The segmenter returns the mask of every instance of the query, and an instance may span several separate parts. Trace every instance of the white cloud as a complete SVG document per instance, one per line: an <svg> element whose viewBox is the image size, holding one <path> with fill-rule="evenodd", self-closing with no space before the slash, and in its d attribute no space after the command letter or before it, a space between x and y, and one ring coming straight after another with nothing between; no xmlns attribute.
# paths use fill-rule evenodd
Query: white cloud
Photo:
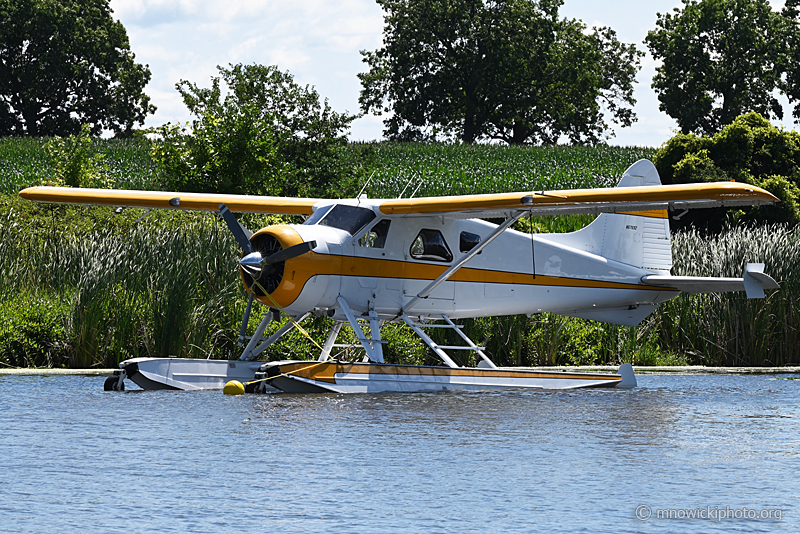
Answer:
<svg viewBox="0 0 800 534"><path fill-rule="evenodd" d="M358 112L359 82L355 75L366 70L359 53L362 49L374 50L382 44L383 14L374 0L236 0L110 0L115 15L126 27L137 61L150 65L152 80L145 90L159 110L146 121L148 126L191 119L173 86L182 78L208 87L210 77L217 74L216 65L235 63L275 64L283 71L289 70L299 84L313 84L337 111ZM640 49L646 50L642 42L647 32L655 26L656 12L667 12L681 4L679 0L624 1L600 3L593 0L566 0L560 12L562 16L584 20L589 25L609 26L615 29L621 42L635 42ZM658 110L658 101L650 86L656 63L649 55L643 59L635 90L637 122L632 128L617 129L614 143L656 146L671 137L675 122ZM368 116L353 122L351 138L363 140L381 138L382 118ZM772 0L773 7L783 2Z"/></svg>

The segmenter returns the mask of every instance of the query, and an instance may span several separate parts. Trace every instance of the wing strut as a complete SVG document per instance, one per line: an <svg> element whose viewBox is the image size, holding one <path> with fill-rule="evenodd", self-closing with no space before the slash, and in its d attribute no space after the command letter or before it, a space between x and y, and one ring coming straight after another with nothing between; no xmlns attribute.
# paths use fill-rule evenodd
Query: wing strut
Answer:
<svg viewBox="0 0 800 534"><path fill-rule="evenodd" d="M384 363L380 335L380 326L379 321L375 312L371 310L368 318L371 328L371 338L367 338L352 311L344 298L340 295L337 300L361 344L366 352L370 361L377 363Z"/></svg>
<svg viewBox="0 0 800 534"><path fill-rule="evenodd" d="M253 360L262 352L267 348L276 342L299 323L308 317L310 313L305 314L293 321L288 322L279 329L271 336L259 344L263 338L263 334L273 317L274 313L271 309L269 312L265 314L254 335L243 352L239 359L249 361Z"/></svg>
<svg viewBox="0 0 800 534"><path fill-rule="evenodd" d="M509 217L499 226L484 240L471 250L457 262L453 265L427 286L404 306L400 315L406 314L421 300L426 298L441 284L446 281L453 275L467 262L472 258L479 253L504 231L525 214L525 211L520 211Z"/></svg>

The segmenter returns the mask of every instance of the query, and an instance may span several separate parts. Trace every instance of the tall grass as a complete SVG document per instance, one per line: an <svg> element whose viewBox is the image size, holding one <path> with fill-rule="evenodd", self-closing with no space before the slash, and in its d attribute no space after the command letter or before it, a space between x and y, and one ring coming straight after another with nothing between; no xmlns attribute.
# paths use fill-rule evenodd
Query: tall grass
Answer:
<svg viewBox="0 0 800 534"><path fill-rule="evenodd" d="M747 299L743 293L700 295L683 295L663 305L649 320L651 328L658 329L660 344L667 350L688 355L691 362L699 364L727 366L748 365L784 365L800 363L800 319L797 308L800 291L800 228L789 229L780 226L731 229L714 238L704 238L694 231L678 234L673 237L674 274L692 276L714 276L741 277L746 262L762 262L766 264L766 272L775 278L781 286L780 290L768 292L765 299Z"/></svg>
<svg viewBox="0 0 800 534"><path fill-rule="evenodd" d="M116 365L122 359L139 356L205 356L211 353L218 357L232 356L236 326L241 317L243 292L236 271L238 246L226 227L213 216L194 216L177 230L148 224L113 233L95 232L80 237L66 231L43 235L29 232L27 227L14 222L12 213L0 230L0 298L5 306L14 306L28 297L31 289L41 298L68 303L70 312L66 324L70 333L69 350L61 354L61 364L77 367Z"/></svg>

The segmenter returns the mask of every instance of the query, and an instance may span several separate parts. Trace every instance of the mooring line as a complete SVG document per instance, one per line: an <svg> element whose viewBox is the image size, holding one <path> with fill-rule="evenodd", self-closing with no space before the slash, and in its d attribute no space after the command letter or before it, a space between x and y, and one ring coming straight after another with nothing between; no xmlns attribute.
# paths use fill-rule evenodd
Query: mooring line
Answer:
<svg viewBox="0 0 800 534"><path fill-rule="evenodd" d="M272 377L264 378L244 383L249 385L274 379L283 376L287 377L291 374L297 373L332 361L336 361L324 347L321 347L310 335L292 316L284 311L283 307L279 305L271 295L264 288L257 279L253 279L254 284L261 289L264 294L269 300L280 312L285 314L293 324L296 329L307 338L326 355L326 359L303 368L287 373L281 373Z"/></svg>

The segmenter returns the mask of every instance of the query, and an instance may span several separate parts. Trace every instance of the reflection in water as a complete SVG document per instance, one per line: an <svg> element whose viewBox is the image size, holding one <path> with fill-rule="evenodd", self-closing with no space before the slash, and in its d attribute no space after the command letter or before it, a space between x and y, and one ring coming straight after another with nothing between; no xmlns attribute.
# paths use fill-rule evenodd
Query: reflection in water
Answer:
<svg viewBox="0 0 800 534"><path fill-rule="evenodd" d="M212 532L285 530L311 532L529 532L536 529L553 532L604 531L635 532L655 528L634 518L635 507L643 503L655 508L724 506L783 509L783 522L756 525L761 531L789 531L800 484L793 474L798 448L800 383L763 376L641 376L635 390L354 395L285 395L226 397L218 392L102 392L102 378L0 378L2 470L0 477L0 532L62 531L66 530ZM697 521L660 525L664 531L699 532L751 529L752 525Z"/></svg>

